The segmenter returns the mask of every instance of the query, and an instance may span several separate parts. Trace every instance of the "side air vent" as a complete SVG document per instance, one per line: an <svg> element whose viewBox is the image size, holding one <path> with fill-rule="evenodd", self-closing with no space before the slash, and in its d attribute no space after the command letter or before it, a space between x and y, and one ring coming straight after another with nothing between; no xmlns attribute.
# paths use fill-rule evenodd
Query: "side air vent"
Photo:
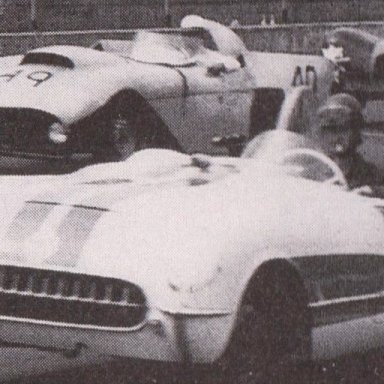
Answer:
<svg viewBox="0 0 384 384"><path fill-rule="evenodd" d="M124 281L93 276L83 275L52 271L45 271L22 268L1 266L0 271L0 315L14 318L46 321L73 325L120 328L130 328L139 324L144 320L146 312L146 305L145 298L139 287Z"/></svg>

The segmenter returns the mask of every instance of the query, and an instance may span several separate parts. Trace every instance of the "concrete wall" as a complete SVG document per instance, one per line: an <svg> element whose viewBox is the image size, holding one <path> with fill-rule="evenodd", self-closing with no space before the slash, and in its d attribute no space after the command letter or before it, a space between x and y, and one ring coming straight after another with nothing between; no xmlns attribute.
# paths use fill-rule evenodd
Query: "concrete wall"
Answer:
<svg viewBox="0 0 384 384"><path fill-rule="evenodd" d="M312 24L282 25L274 27L264 27L256 26L242 27L235 30L244 40L249 49L256 50L278 52L290 52L320 54L320 49L322 45L325 34L341 25L356 28L361 28L384 38L384 23L374 22L366 23L348 23L340 24L332 23ZM89 46L98 40L103 38L116 39L124 39L131 38L134 32L133 30L117 30L113 31L103 30L97 31L65 32L23 33L11 34L13 33L0 34L0 56L6 55L19 54L35 47L58 44L67 44L74 45Z"/></svg>

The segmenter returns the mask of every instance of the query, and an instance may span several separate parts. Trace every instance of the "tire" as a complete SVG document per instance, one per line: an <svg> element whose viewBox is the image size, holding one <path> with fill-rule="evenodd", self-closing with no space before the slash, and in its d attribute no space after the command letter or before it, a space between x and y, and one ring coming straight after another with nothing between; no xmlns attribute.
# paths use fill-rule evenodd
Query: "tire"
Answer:
<svg viewBox="0 0 384 384"><path fill-rule="evenodd" d="M300 382L308 384L311 380L311 363L298 363L304 356L308 357L310 349L310 321L307 309L307 300L303 285L296 275L289 273L281 267L274 269L267 269L256 275L243 298L238 315L238 321L228 349L218 364L220 383L256 384L267 383L296 384Z"/></svg>
<svg viewBox="0 0 384 384"><path fill-rule="evenodd" d="M94 160L97 162L118 161L122 161L126 159L138 150L137 144L137 135L134 123L127 110L124 110L124 104L118 101L115 101L104 108L95 122L97 129L97 143L94 149L93 154Z"/></svg>
<svg viewBox="0 0 384 384"><path fill-rule="evenodd" d="M148 105L141 105L127 99L122 98L112 101L109 105L105 107L101 114L100 121L96 122L97 126L99 127L97 136L99 137L96 149L93 153L95 161L122 161L131 156L134 152L149 148L163 148L177 150L181 150L176 140L170 133L164 123Z"/></svg>
<svg viewBox="0 0 384 384"><path fill-rule="evenodd" d="M138 146L137 137L136 131L131 121L121 112L116 112L110 119L108 124L111 131L110 134L110 143L111 147L110 150L112 158L117 161L121 161L126 159L131 156L134 152L138 150Z"/></svg>

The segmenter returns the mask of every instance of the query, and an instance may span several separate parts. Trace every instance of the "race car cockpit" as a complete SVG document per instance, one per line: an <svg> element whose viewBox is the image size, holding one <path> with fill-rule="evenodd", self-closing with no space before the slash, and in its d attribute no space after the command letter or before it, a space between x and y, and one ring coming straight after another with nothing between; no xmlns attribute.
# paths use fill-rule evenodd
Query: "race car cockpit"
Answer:
<svg viewBox="0 0 384 384"><path fill-rule="evenodd" d="M221 64L226 72L231 72L240 69L241 63L235 58L229 55L226 55L214 49L208 48L203 44L203 40L193 35L170 33L161 33L146 31L141 31L136 34L132 49L126 58L144 63L163 65L174 67L181 67L199 65L209 68Z"/></svg>
<svg viewBox="0 0 384 384"><path fill-rule="evenodd" d="M286 169L288 173L300 177L316 181L339 185L348 190L348 184L341 170L336 163L324 154L317 143L302 135L292 132L284 130L269 130L255 137L245 148L241 157L250 159L251 158L261 162L270 163L275 164Z"/></svg>
<svg viewBox="0 0 384 384"><path fill-rule="evenodd" d="M346 190L350 190L366 196L384 198L384 186L380 185L367 185L354 189L349 186L347 179L338 165L323 152L319 144L304 135L280 129L265 132L252 139L245 148L241 156L243 158L254 159L260 162L274 164L285 170L288 174L307 179L337 185Z"/></svg>
<svg viewBox="0 0 384 384"><path fill-rule="evenodd" d="M209 68L221 65L224 72L232 72L246 66L243 54L246 49L243 42L228 28L217 23L206 20L196 16L189 16L184 18L181 24L182 28L177 30L143 30L136 32L130 40L101 40L92 46L97 50L111 52L127 59L149 64L163 65L173 67L182 67L198 65Z"/></svg>

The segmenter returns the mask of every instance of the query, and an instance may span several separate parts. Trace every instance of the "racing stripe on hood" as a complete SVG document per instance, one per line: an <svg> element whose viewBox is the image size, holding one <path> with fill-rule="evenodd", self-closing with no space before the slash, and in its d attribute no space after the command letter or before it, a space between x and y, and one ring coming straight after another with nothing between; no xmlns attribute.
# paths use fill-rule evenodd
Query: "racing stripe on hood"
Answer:
<svg viewBox="0 0 384 384"><path fill-rule="evenodd" d="M11 224L5 236L7 240L18 242L25 240L28 236L32 235L36 228L36 223L42 223L46 219L49 214L54 208L56 204L51 204L37 205L33 203L28 201L23 208L17 215Z"/></svg>
<svg viewBox="0 0 384 384"><path fill-rule="evenodd" d="M56 231L56 235L59 241L58 249L50 258L46 260L47 264L63 267L76 267L82 253L83 249L93 230L103 215L109 212L112 205L129 198L147 191L153 190L153 185L139 185L124 187L103 188L100 192L93 195L88 198L81 201L81 203L74 205L60 224ZM101 201L107 208L98 207Z"/></svg>
<svg viewBox="0 0 384 384"><path fill-rule="evenodd" d="M169 187L169 181L136 183L128 180L124 183L113 183L106 185L94 185L80 184L70 185L54 191L49 191L36 195L33 200L27 201L22 209L11 223L2 244L9 244L4 247L0 257L7 260L22 261L31 258L32 262L42 262L52 265L66 267L75 267L80 259L83 249L93 230L103 215L111 210L115 204L125 200L147 192L149 193ZM181 180L181 185L185 185L185 180Z"/></svg>
<svg viewBox="0 0 384 384"><path fill-rule="evenodd" d="M39 225L38 223L42 223L54 209L55 205L51 204L38 205L28 202L27 202L11 223L2 241L5 249L4 251L0 253L0 258L6 260L23 261L24 258L21 253L15 251L14 245L23 243L26 239L35 233L36 229Z"/></svg>
<svg viewBox="0 0 384 384"><path fill-rule="evenodd" d="M56 234L59 240L59 248L52 257L45 261L46 263L58 266L69 267L75 267L82 252L84 245L88 239L95 225L106 211L107 210L96 209L92 209L81 207L76 207L70 211L58 228Z"/></svg>
<svg viewBox="0 0 384 384"><path fill-rule="evenodd" d="M71 209L60 224L56 231L56 235L59 241L58 248L54 254L46 260L46 263L57 266L64 267L75 267L80 259L83 249L91 234L94 228L102 217L113 209L113 205L125 200L147 192L151 192L170 186L168 181L163 183L147 183L139 184L128 183L124 185L112 185L100 187L101 189L81 201L80 203L73 205ZM93 191L98 187L92 186Z"/></svg>
<svg viewBox="0 0 384 384"><path fill-rule="evenodd" d="M65 218L72 210L72 206L66 206L64 197L71 200L81 200L87 195L92 195L92 192L86 188L77 186L69 190L69 194L67 188L63 188L60 192L47 192L36 195L34 199L27 201L9 225L7 230L0 243L2 250L0 253L0 258L4 260L21 262L26 261L27 255L31 251L26 244L32 240L30 239L36 238L33 243L35 249L39 238L43 240L44 236L54 238L54 232L57 227ZM61 202L55 202L54 196L58 201L57 196L61 197Z"/></svg>

